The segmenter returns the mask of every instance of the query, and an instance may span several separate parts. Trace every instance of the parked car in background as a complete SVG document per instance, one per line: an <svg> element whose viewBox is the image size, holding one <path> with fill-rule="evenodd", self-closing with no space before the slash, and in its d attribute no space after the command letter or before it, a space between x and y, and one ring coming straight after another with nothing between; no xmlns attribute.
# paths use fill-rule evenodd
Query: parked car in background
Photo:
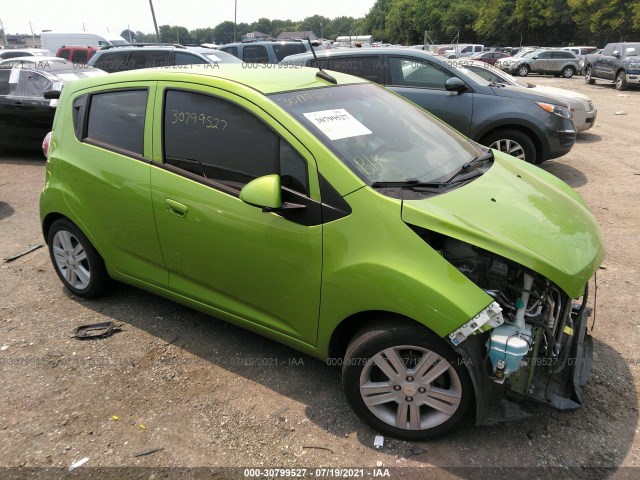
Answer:
<svg viewBox="0 0 640 480"><path fill-rule="evenodd" d="M73 65L67 60L55 56L51 57L39 56L25 56L23 57L16 57L0 60L0 66L9 67L20 66L46 70L50 66L53 64L67 65L70 69Z"/></svg>
<svg viewBox="0 0 640 480"><path fill-rule="evenodd" d="M76 64L86 64L91 58L101 47L93 46L75 45L65 46L60 47L56 53L56 56L66 59Z"/></svg>
<svg viewBox="0 0 640 480"><path fill-rule="evenodd" d="M520 80L499 69L491 67L484 63L475 61L467 61L458 68L465 68L470 70L488 81L530 89L535 92L557 98L567 103L571 109L573 114L572 119L577 131L580 132L588 130L594 125L597 115L597 110L591 99L586 95L566 89L537 85Z"/></svg>
<svg viewBox="0 0 640 480"><path fill-rule="evenodd" d="M60 90L68 82L81 78L86 78L106 74L100 70L85 68L80 69L76 68L69 62L59 58L44 68L25 63L18 66L0 65L0 148L23 149L40 149L45 136L52 127L57 100L46 99L44 93L51 90Z"/></svg>
<svg viewBox="0 0 640 480"><path fill-rule="evenodd" d="M307 41L258 41L256 42L241 42L225 44L220 46L218 50L231 54L247 63L277 64L289 55L306 52L311 50ZM325 49L322 47L313 47L317 52ZM337 46L335 42L334 48Z"/></svg>
<svg viewBox="0 0 640 480"><path fill-rule="evenodd" d="M194 65L201 64L216 65L220 63L240 63L238 59L233 56L215 49L210 49L203 47L187 47L180 45L137 44L119 47L111 46L104 47L93 55L87 65L103 70L109 73L146 68Z"/></svg>
<svg viewBox="0 0 640 480"><path fill-rule="evenodd" d="M601 230L583 199L569 186L546 171L478 145L399 96L362 79L337 73L318 75L318 69L254 69L241 65L222 65L214 70L200 65L191 70L139 70L73 83L63 90L52 133L44 145L48 159L45 185L40 198L41 226L55 272L66 289L79 297L95 297L108 291L110 278L134 285L278 341L332 365L341 365L344 396L355 413L377 433L409 440L423 440L444 434L474 421L481 424L526 417L509 399L532 400L562 411L580 408L594 350L588 331L587 284L606 256ZM539 418L539 428L550 424L557 414Z"/></svg>
<svg viewBox="0 0 640 480"><path fill-rule="evenodd" d="M510 57L510 55L506 53L501 52L497 52L484 52L475 54L469 57L470 60L480 61L488 64L493 65L500 59Z"/></svg>
<svg viewBox="0 0 640 480"><path fill-rule="evenodd" d="M499 68L508 72L515 72L515 66L521 57L522 58L525 54L533 51L538 48L527 47L523 47L517 50L509 57L502 58L497 60L494 65Z"/></svg>
<svg viewBox="0 0 640 480"><path fill-rule="evenodd" d="M586 56L585 61L586 66L585 81L588 84L594 84L596 80L602 80L614 83L616 89L621 91L627 89L629 85L640 86L640 43L610 43L604 48L600 54L590 54Z"/></svg>
<svg viewBox="0 0 640 480"><path fill-rule="evenodd" d="M587 54L592 54L596 52L599 48L592 46L568 46L561 49L565 50L570 51L576 55L580 62L581 71L580 69L579 74L584 75L586 70L585 65L585 58Z"/></svg>
<svg viewBox="0 0 640 480"><path fill-rule="evenodd" d="M79 32L55 31L45 31L41 33L40 39L42 47L55 52L65 45L78 45L97 46L120 45L128 45L130 41L116 34L107 32L89 32L85 31Z"/></svg>
<svg viewBox="0 0 640 480"><path fill-rule="evenodd" d="M466 59L453 62L414 49L381 48L368 50L358 49L344 49L317 53L318 61L309 53L288 57L281 63L290 65L320 66L325 69L352 74L383 85L417 104L472 139L482 144L505 152L527 162L538 163L564 155L570 151L575 141L576 132L568 105L561 100L533 92L526 89L493 85L472 72L458 70L455 65L464 64Z"/></svg>
<svg viewBox="0 0 640 480"><path fill-rule="evenodd" d="M474 44L467 45L455 45L451 50L446 50L444 54L445 58L452 59L462 58L471 56L484 51L484 45Z"/></svg>
<svg viewBox="0 0 640 480"><path fill-rule="evenodd" d="M4 48L6 49L0 49L0 59L6 59L18 57L31 56L39 56L54 57L56 56L54 52L45 49L29 48L20 48L10 49Z"/></svg>
<svg viewBox="0 0 640 480"><path fill-rule="evenodd" d="M565 78L570 78L575 74L580 71L580 63L577 57L571 52L563 50L552 50L540 49L525 53L515 64L509 64L507 68L503 68L503 63L497 64L498 67L508 72L513 72L520 76L526 76L531 73L544 74L552 74L556 76L561 76Z"/></svg>

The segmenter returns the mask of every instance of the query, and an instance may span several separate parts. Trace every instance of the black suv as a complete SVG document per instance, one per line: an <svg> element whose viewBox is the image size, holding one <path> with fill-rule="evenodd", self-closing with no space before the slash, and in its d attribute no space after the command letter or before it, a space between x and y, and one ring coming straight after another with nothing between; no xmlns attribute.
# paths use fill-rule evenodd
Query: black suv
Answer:
<svg viewBox="0 0 640 480"><path fill-rule="evenodd" d="M320 67L359 76L382 85L416 103L473 140L531 163L538 163L564 155L570 151L575 142L576 131L568 105L559 99L531 92L524 88L491 83L469 70L457 67L464 66L465 60L444 60L419 50L392 48L377 48L373 49L335 49L317 53L318 59L317 63L311 54L300 54L285 58L282 64Z"/></svg>
<svg viewBox="0 0 640 480"><path fill-rule="evenodd" d="M202 47L189 47L180 45L162 44L134 44L122 46L112 45L104 47L93 55L87 65L112 73L120 71L167 66L202 64L239 63L238 59L232 55L213 49Z"/></svg>

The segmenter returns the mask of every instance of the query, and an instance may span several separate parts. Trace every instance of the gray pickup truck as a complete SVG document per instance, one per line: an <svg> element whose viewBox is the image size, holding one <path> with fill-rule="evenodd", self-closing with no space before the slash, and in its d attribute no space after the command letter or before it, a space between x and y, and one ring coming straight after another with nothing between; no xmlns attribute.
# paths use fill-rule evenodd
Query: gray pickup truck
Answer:
<svg viewBox="0 0 640 480"><path fill-rule="evenodd" d="M597 79L614 83L617 90L626 90L630 85L640 86L640 43L633 43L611 43L607 44L600 54L591 54L586 56L585 61L585 83L592 85Z"/></svg>

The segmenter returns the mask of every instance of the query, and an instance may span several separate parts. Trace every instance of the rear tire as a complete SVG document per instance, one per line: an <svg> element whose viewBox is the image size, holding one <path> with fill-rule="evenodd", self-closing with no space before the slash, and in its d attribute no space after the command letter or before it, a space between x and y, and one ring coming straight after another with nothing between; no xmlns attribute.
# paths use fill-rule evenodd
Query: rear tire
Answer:
<svg viewBox="0 0 640 480"><path fill-rule="evenodd" d="M617 73L615 82L615 86L616 90L620 91L624 91L628 89L627 88L626 73L623 71L621 71Z"/></svg>
<svg viewBox="0 0 640 480"><path fill-rule="evenodd" d="M458 427L467 418L474 403L474 392L471 380L464 363L444 341L422 326L398 323L396 319L388 322L377 322L360 331L351 342L345 355L342 375L344 392L348 402L356 414L364 421L382 434L411 441L424 440L440 436Z"/></svg>
<svg viewBox="0 0 640 480"><path fill-rule="evenodd" d="M47 241L51 260L56 272L66 288L74 294L84 298L92 298L102 295L108 287L109 279L103 260L86 237L74 223L64 217L53 222L48 232Z"/></svg>
<svg viewBox="0 0 640 480"><path fill-rule="evenodd" d="M502 129L494 132L483 138L480 143L491 148L498 150L513 156L519 159L533 164L537 163L536 148L532 139L526 134L517 130L509 129Z"/></svg>
<svg viewBox="0 0 640 480"><path fill-rule="evenodd" d="M575 71L574 67L570 66L566 66L562 71L561 73L562 77L566 78L570 78L574 76L575 72Z"/></svg>

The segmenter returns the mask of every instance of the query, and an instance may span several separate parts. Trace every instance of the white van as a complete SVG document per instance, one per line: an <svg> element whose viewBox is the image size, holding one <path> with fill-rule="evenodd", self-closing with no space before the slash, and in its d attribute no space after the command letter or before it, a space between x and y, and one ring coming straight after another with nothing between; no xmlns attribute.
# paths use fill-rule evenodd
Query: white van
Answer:
<svg viewBox="0 0 640 480"><path fill-rule="evenodd" d="M62 46L77 45L95 46L116 45L127 45L130 43L120 36L112 33L75 32L74 32L43 31L40 36L42 48L55 52Z"/></svg>

